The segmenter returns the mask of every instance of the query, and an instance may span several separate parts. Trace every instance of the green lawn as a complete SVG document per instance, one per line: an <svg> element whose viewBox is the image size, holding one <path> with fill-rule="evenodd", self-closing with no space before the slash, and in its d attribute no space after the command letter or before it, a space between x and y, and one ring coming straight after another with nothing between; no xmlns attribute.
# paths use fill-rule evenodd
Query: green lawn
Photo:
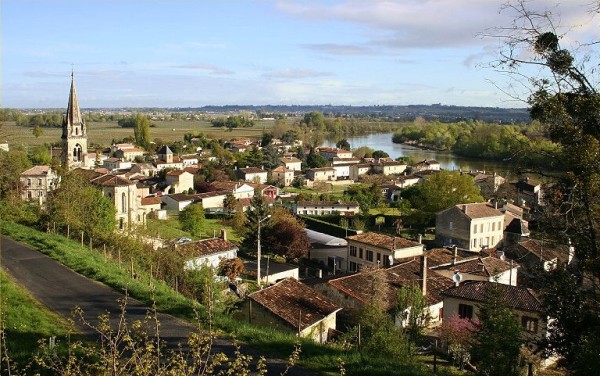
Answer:
<svg viewBox="0 0 600 376"><path fill-rule="evenodd" d="M19 369L31 360L34 349L38 347L38 341L43 340L47 342L48 338L54 336L58 337L58 342L63 341L66 336L74 331L66 320L47 309L24 289L14 282L4 270L0 268L0 310L5 330L7 351L10 358L17 362Z"/></svg>
<svg viewBox="0 0 600 376"><path fill-rule="evenodd" d="M159 234L162 239L176 239L182 237L195 238L190 235L190 233L182 230L178 218L178 212L174 211L168 211L168 219L164 220L152 219L148 219L146 231L149 235L155 237ZM237 244L242 240L235 231L229 226L223 225L219 219L205 219L205 223L201 235L198 239L209 238L215 236L220 236L221 230L225 228L227 235L227 239Z"/></svg>

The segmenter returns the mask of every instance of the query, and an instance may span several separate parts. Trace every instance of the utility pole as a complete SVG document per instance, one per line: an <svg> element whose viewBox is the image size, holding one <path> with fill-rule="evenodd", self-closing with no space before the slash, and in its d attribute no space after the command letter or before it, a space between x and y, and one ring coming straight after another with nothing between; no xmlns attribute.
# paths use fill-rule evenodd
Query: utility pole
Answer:
<svg viewBox="0 0 600 376"><path fill-rule="evenodd" d="M267 215L267 216L263 218L258 220L257 245L257 284L260 288L261 284L261 223L271 217L271 215Z"/></svg>

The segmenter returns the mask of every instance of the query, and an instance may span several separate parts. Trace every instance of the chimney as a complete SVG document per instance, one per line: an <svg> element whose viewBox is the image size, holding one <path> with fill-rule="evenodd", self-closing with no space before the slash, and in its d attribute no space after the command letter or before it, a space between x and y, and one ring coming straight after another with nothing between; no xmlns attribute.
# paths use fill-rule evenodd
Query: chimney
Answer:
<svg viewBox="0 0 600 376"><path fill-rule="evenodd" d="M422 234L419 234L418 239L418 241L421 245L422 243Z"/></svg>
<svg viewBox="0 0 600 376"><path fill-rule="evenodd" d="M421 287L423 296L426 296L427 292L427 268L428 270L427 261L427 257L428 256L425 255L421 256L421 285Z"/></svg>
<svg viewBox="0 0 600 376"><path fill-rule="evenodd" d="M453 246L453 254L452 265L455 265L457 260L457 250L458 252L457 246Z"/></svg>
<svg viewBox="0 0 600 376"><path fill-rule="evenodd" d="M467 211L467 206L468 205L464 204L462 206L462 210L465 214Z"/></svg>
<svg viewBox="0 0 600 376"><path fill-rule="evenodd" d="M223 240L227 240L227 235L226 230L227 229L223 228L221 230L221 237Z"/></svg>
<svg viewBox="0 0 600 376"><path fill-rule="evenodd" d="M393 247L392 251L396 250L397 248L397 241L396 236L393 236Z"/></svg>

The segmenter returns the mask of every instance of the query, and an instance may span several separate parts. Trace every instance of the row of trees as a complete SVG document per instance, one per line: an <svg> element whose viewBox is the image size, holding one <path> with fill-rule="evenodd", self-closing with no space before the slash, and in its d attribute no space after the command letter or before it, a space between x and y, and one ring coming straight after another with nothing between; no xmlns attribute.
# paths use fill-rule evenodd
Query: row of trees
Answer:
<svg viewBox="0 0 600 376"><path fill-rule="evenodd" d="M246 128L255 126L254 120L251 119L245 116L237 115L233 115L223 119L223 117L212 120L211 123L213 127L220 127L218 128L224 127L229 129L240 128Z"/></svg>

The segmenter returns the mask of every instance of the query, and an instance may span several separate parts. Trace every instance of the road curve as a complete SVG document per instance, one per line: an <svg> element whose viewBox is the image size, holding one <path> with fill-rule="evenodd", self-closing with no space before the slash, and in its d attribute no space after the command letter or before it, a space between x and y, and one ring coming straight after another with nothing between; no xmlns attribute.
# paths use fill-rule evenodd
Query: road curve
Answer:
<svg viewBox="0 0 600 376"><path fill-rule="evenodd" d="M124 295L101 283L89 279L75 272L56 261L29 246L3 236L0 252L1 265L19 284L28 290L31 294L48 308L64 317L69 318L74 307L78 306L82 308L86 320L95 324L99 315L109 312L111 316L116 318L121 311L118 300L124 298ZM160 335L162 340L166 340L170 347L179 343L185 344L190 333L198 329L189 323L164 313L159 313L158 318L160 322ZM132 322L138 320L143 321L150 307L130 297L127 300L127 321ZM267 358L268 375L278 375L285 370L286 361L279 359ZM222 352L232 357L235 349L229 340L217 339L213 343L213 352ZM252 355L255 361L263 354L246 346L242 346L241 351L245 354ZM291 375L300 375L313 374L308 370L294 367L287 373ZM92 336L97 334L87 328L79 325L82 332L87 335Z"/></svg>

